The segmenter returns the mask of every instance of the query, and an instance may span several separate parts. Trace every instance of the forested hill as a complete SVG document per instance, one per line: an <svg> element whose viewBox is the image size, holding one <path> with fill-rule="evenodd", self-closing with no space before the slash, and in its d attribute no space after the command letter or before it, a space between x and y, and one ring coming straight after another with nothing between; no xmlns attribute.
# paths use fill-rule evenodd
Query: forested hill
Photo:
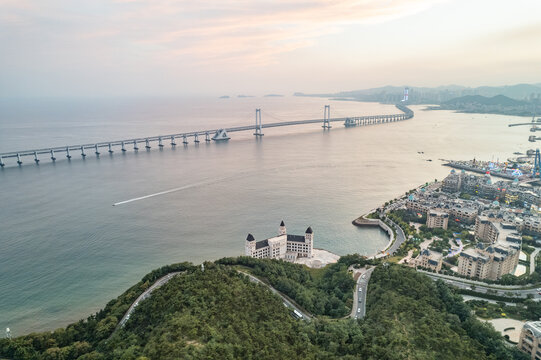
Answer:
<svg viewBox="0 0 541 360"><path fill-rule="evenodd" d="M472 104L492 106L521 106L528 105L528 103L523 101L517 100L507 97L503 95L498 95L491 97L487 97L479 95L466 95L468 96L457 97L443 103L443 105L448 106L457 106L463 104Z"/></svg>
<svg viewBox="0 0 541 360"><path fill-rule="evenodd" d="M409 268L378 265L369 283L367 319L360 321L338 318L351 303L350 294L353 283L347 267L358 262L365 266L366 261L357 256L342 257L339 263L316 270L279 261L242 258L223 259L215 263L205 263L205 270L189 264L177 264L153 272L117 299L110 302L104 310L86 320L51 333L32 334L11 340L0 340L0 356L12 359L140 359L347 359L527 359L525 355L506 347L500 335L474 318L460 297L442 283L437 283ZM295 319L279 298L264 287L251 282L236 269L250 272L288 293L298 303L312 311L317 318L309 323ZM154 281L168 271L182 271L138 306L125 326L110 336L129 304ZM336 281L336 289L330 285Z"/></svg>

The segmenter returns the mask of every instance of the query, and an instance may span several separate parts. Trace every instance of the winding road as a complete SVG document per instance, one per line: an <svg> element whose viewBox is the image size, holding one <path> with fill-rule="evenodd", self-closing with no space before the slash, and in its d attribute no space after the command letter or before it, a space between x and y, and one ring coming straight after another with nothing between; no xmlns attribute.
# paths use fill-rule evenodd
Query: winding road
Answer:
<svg viewBox="0 0 541 360"><path fill-rule="evenodd" d="M300 309L298 305L294 304L289 298L271 286L267 284L258 278L248 273L238 270L236 270L240 273L248 277L252 282L260 284L268 288L275 294L281 297L284 303L284 305L298 311L302 315L302 319L308 321L312 320L313 316L305 311Z"/></svg>
<svg viewBox="0 0 541 360"><path fill-rule="evenodd" d="M352 311L350 315L351 318L358 319L364 318L366 314L366 302L367 288L368 284L371 274L375 268L368 269L361 269L359 272L359 276L356 283L353 296L353 302Z"/></svg>
<svg viewBox="0 0 541 360"><path fill-rule="evenodd" d="M170 280L175 276L180 274L184 272L174 272L166 275L159 279L150 287L139 296L130 307L123 317L120 321L115 332L119 328L123 327L130 317L133 312L140 302L150 297L151 293L158 288L162 286Z"/></svg>

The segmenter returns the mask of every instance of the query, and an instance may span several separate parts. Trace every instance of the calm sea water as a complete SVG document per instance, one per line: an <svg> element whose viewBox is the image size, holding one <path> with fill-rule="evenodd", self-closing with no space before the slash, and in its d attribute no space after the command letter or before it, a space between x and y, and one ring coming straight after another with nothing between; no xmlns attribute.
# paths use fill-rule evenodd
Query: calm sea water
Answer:
<svg viewBox="0 0 541 360"><path fill-rule="evenodd" d="M259 142L249 133L233 133L230 142L170 147L148 151L94 155L82 160L74 153L71 162L60 158L54 165L45 157L39 165L9 166L0 171L0 328L10 327L15 335L56 328L86 316L102 307L151 270L165 264L187 260L194 262L242 254L245 236L250 231L258 240L274 235L282 218L290 233L302 234L309 224L314 228L316 246L341 254L354 253L373 254L386 245L387 237L378 229L358 229L351 224L352 219L426 181L444 177L449 172L438 159L503 158L518 150L526 151L528 134L523 129L506 127L514 119L505 116L460 114L422 111L422 107L412 107L417 112L414 119L394 124L346 129L338 123L329 131L323 131L319 125L264 129L265 135ZM261 107L263 122L321 118L324 104L331 103L331 116L396 113L394 106L366 103L330 101L324 99L285 97L281 98L82 100L0 101L0 152L155 135L253 123L255 107ZM116 206L111 204L176 188L178 191Z"/></svg>

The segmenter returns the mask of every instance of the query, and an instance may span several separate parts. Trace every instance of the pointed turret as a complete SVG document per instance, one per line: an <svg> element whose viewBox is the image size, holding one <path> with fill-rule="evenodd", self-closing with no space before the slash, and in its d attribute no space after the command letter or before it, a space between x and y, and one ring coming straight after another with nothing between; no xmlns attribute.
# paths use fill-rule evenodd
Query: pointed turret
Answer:
<svg viewBox="0 0 541 360"><path fill-rule="evenodd" d="M287 233L285 224L283 220L282 220L279 227L279 235L285 235Z"/></svg>

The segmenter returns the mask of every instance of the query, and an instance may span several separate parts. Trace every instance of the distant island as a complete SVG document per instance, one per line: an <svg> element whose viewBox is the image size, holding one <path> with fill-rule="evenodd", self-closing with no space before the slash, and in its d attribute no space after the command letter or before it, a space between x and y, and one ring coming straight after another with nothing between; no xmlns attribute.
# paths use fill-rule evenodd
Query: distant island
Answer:
<svg viewBox="0 0 541 360"><path fill-rule="evenodd" d="M283 97L283 95L279 94L268 94L264 95L264 97Z"/></svg>
<svg viewBox="0 0 541 360"><path fill-rule="evenodd" d="M250 98L255 96L249 95L241 95L243 94L239 95L236 97L241 98Z"/></svg>
<svg viewBox="0 0 541 360"><path fill-rule="evenodd" d="M223 95L223 96L218 97L221 99L228 99L231 97L227 95Z"/></svg>
<svg viewBox="0 0 541 360"><path fill-rule="evenodd" d="M532 116L536 108L541 112L541 84L519 84L508 86L483 86L474 88L455 85L451 85L435 87L409 87L409 98L408 103L412 105L429 105L429 110L443 109L471 113L485 113L524 116ZM394 104L402 100L405 86L386 86L382 87L331 93L308 94L297 91L293 96L318 97L332 98L334 100L372 102L377 102L387 104Z"/></svg>

